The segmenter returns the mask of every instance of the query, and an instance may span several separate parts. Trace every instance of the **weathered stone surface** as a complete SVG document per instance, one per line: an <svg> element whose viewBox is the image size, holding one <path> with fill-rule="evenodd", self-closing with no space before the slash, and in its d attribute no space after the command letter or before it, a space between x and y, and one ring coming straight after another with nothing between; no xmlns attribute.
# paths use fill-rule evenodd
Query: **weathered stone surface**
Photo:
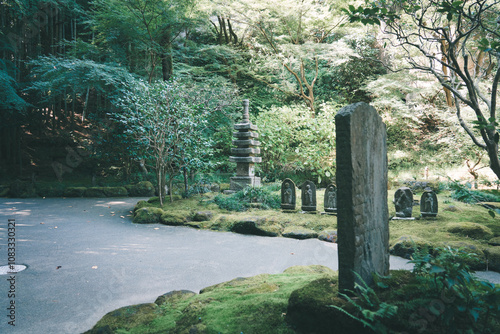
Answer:
<svg viewBox="0 0 500 334"><path fill-rule="evenodd" d="M160 223L167 225L176 226L180 226L184 225L187 221L187 215L190 213L174 212L164 212L160 217Z"/></svg>
<svg viewBox="0 0 500 334"><path fill-rule="evenodd" d="M431 190L428 190L424 191L421 197L420 204L420 209L422 217L436 217L438 213L438 201L437 196L435 192Z"/></svg>
<svg viewBox="0 0 500 334"><path fill-rule="evenodd" d="M419 237L413 236L401 236L398 240L394 242L390 249L390 254L394 255L408 259L411 259L411 256L417 251L421 249L426 247L430 248L434 245Z"/></svg>
<svg viewBox="0 0 500 334"><path fill-rule="evenodd" d="M329 184L325 190L324 201L324 208L325 212L332 213L336 213L337 211L337 190L334 184Z"/></svg>
<svg viewBox="0 0 500 334"><path fill-rule="evenodd" d="M133 223L142 224L151 224L160 223L160 219L164 212L162 209L153 207L143 207L141 208L136 210L134 213Z"/></svg>
<svg viewBox="0 0 500 334"><path fill-rule="evenodd" d="M196 211L192 218L193 221L201 222L202 221L210 221L213 217L213 212L209 211L198 211L197 213Z"/></svg>
<svg viewBox="0 0 500 334"><path fill-rule="evenodd" d="M324 230L318 235L318 239L323 241L335 243L337 242L338 236L337 230Z"/></svg>
<svg viewBox="0 0 500 334"><path fill-rule="evenodd" d="M383 275L387 275L389 271L389 236L387 194L387 163L386 130L385 125L375 109L365 103L356 103L341 109L335 117L336 125L337 151L337 202L338 232L339 282L341 291L353 290L355 282L359 280L354 273L355 271L368 285L373 282L372 274L377 273Z"/></svg>
<svg viewBox="0 0 500 334"><path fill-rule="evenodd" d="M317 210L316 201L316 187L314 183L308 180L303 183L301 187L301 192L302 202L301 209L304 211L315 211Z"/></svg>
<svg viewBox="0 0 500 334"><path fill-rule="evenodd" d="M282 235L284 237L303 240L304 239L310 239L317 238L319 234L315 231L310 229L305 228L295 227L291 226L293 227L286 227Z"/></svg>
<svg viewBox="0 0 500 334"><path fill-rule="evenodd" d="M396 211L396 217L403 218L412 218L413 200L413 194L410 188L406 187L401 187L395 192L394 199L394 203Z"/></svg>
<svg viewBox="0 0 500 334"><path fill-rule="evenodd" d="M281 191L281 209L286 210L295 210L296 200L296 188L295 184L291 179L287 178L282 182Z"/></svg>
<svg viewBox="0 0 500 334"><path fill-rule="evenodd" d="M279 231L275 229L271 228L267 228L264 224L266 220L265 218L247 218L237 222L232 226L231 231L242 234L258 235L263 236L268 236L275 237L279 235Z"/></svg>

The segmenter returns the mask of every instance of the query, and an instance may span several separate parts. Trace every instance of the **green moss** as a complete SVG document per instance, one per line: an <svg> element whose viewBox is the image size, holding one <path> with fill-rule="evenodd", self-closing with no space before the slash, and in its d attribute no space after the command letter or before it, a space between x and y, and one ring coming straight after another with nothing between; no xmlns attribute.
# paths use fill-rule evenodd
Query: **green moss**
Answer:
<svg viewBox="0 0 500 334"><path fill-rule="evenodd" d="M181 212L177 211L173 212L167 211L162 214L160 218L160 223L167 225L179 226L182 225L188 221L188 218L190 214L189 212Z"/></svg>
<svg viewBox="0 0 500 334"><path fill-rule="evenodd" d="M64 196L67 197L83 197L87 189L88 188L82 187L69 187L64 190Z"/></svg>
<svg viewBox="0 0 500 334"><path fill-rule="evenodd" d="M118 329L122 329L129 330L141 324L147 324L156 318L159 313L159 309L157 305L153 303L146 304L143 304L128 306L112 311L107 314L89 331L84 334L92 334L103 333L103 329L113 333Z"/></svg>
<svg viewBox="0 0 500 334"><path fill-rule="evenodd" d="M297 239L305 239L316 238L318 237L318 233L316 231L298 226L289 226L284 229L282 235L285 237Z"/></svg>
<svg viewBox="0 0 500 334"><path fill-rule="evenodd" d="M89 187L91 188L87 188L84 194L84 197L97 197L99 198L106 197L105 192L105 187Z"/></svg>
<svg viewBox="0 0 500 334"><path fill-rule="evenodd" d="M493 232L487 227L483 225L477 223L465 222L459 223L450 223L446 225L448 232L475 239L483 239L488 240L493 236Z"/></svg>
<svg viewBox="0 0 500 334"><path fill-rule="evenodd" d="M493 246L495 247L490 247L486 248L484 252L488 260L488 264L489 270L493 270L499 272L500 272L500 247L498 246Z"/></svg>
<svg viewBox="0 0 500 334"><path fill-rule="evenodd" d="M152 183L148 181L143 181L133 185L132 185L128 187L129 193L130 196L145 197L149 197L154 196L155 192L155 189Z"/></svg>
<svg viewBox="0 0 500 334"><path fill-rule="evenodd" d="M161 217L164 213L163 209L152 207L144 207L142 208L137 210L134 215L133 222L133 223L142 224L151 224L160 223L161 221Z"/></svg>
<svg viewBox="0 0 500 334"><path fill-rule="evenodd" d="M128 192L126 188L124 187L105 187L103 190L106 197L126 197L128 196Z"/></svg>

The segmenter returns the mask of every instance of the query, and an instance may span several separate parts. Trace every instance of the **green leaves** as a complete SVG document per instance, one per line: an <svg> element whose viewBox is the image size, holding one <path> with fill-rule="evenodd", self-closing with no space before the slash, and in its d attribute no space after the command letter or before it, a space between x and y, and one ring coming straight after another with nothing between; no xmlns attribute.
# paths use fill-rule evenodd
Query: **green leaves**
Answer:
<svg viewBox="0 0 500 334"><path fill-rule="evenodd" d="M365 25L380 25L382 21L386 21L393 22L401 17L395 12L388 8L383 6L379 7L373 2L370 7L364 7L360 6L356 8L351 4L347 9L342 7L341 11L347 15L351 23L360 22Z"/></svg>
<svg viewBox="0 0 500 334"><path fill-rule="evenodd" d="M454 15L459 15L463 12L464 8L463 9L464 2L462 1L456 1L451 3L447 1L442 1L444 2L439 3L438 7L437 12L446 14L447 20L450 21L452 20Z"/></svg>

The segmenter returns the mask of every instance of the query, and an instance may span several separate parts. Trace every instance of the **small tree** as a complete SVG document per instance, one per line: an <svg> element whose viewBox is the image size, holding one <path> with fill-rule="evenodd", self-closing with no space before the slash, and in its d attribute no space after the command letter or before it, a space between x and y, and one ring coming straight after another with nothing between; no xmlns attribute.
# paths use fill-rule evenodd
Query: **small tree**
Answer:
<svg viewBox="0 0 500 334"><path fill-rule="evenodd" d="M500 56L500 34L499 25L500 1L482 0L450 1L424 0L386 0L370 3L366 2L366 6L355 7L351 5L345 11L350 17L351 22L380 25L386 41L404 52L406 63L410 68L429 73L437 79L444 89L449 106L454 106L459 123L477 146L486 151L490 159L490 169L500 178L500 161L498 151L499 136L496 110L497 106L498 85L500 78L500 68L498 64ZM474 112L474 121L468 123L461 114L464 104Z"/></svg>
<svg viewBox="0 0 500 334"><path fill-rule="evenodd" d="M158 81L151 84L143 81L137 81L119 102L125 113L118 115L119 120L126 125L129 130L139 142L145 145L148 154L154 162L153 168L156 174L160 204L163 205L163 199L166 195L165 188L167 177L170 191L170 200L173 201L172 192L172 185L174 177L187 165L201 166L203 157L211 152L211 140L204 136L207 120L206 109L196 105L190 104L184 93L182 85L177 81L170 82Z"/></svg>

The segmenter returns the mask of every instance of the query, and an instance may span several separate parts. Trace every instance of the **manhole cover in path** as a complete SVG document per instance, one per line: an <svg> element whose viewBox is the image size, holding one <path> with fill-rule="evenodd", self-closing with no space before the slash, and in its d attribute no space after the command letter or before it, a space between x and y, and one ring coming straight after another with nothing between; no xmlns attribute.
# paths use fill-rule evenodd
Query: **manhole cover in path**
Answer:
<svg viewBox="0 0 500 334"><path fill-rule="evenodd" d="M27 268L25 265L3 265L5 266L0 266L0 275L4 275L15 274L24 270Z"/></svg>

